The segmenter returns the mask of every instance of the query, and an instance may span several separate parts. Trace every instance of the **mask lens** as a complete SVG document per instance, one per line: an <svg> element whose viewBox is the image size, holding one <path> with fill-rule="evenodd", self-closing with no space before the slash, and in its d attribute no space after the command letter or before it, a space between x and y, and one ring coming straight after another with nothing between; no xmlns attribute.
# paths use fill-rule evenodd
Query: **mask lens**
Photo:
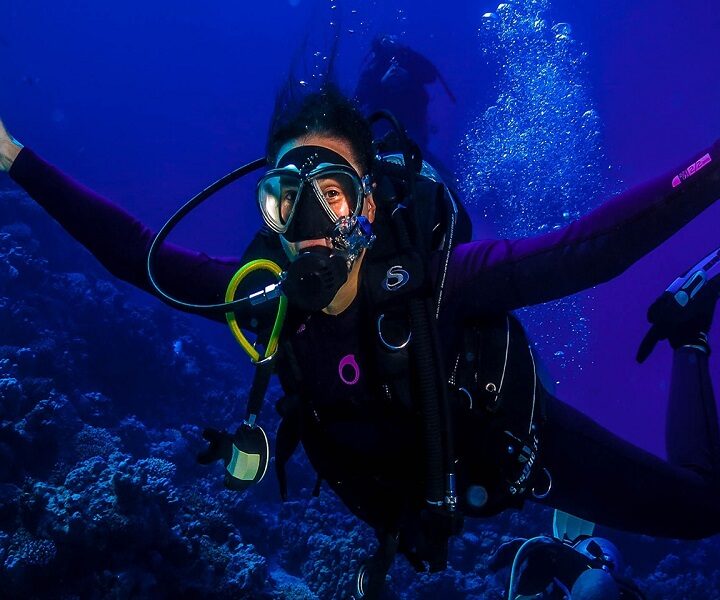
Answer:
<svg viewBox="0 0 720 600"><path fill-rule="evenodd" d="M283 225L287 225L295 207L298 197L299 185L297 181L287 177L281 177L279 187L279 217L280 221Z"/></svg>
<svg viewBox="0 0 720 600"><path fill-rule="evenodd" d="M258 187L258 200L261 211L268 225L278 231L283 231L287 226L294 213L298 198L300 185L299 178L288 175L277 174L263 178Z"/></svg>
<svg viewBox="0 0 720 600"><path fill-rule="evenodd" d="M342 165L321 165L310 173L303 174L290 168L277 169L266 174L258 183L258 203L266 224L275 231L283 234L299 227L297 234L301 231L308 236L311 229L317 237L323 237L325 231L339 218L354 216L359 212L360 200L362 196L362 183L356 174ZM291 221L299 221L296 227Z"/></svg>
<svg viewBox="0 0 720 600"><path fill-rule="evenodd" d="M347 173L341 172L327 172L318 175L313 180L313 188L318 197L337 218L354 215L358 205L358 201L361 189L359 180L355 177Z"/></svg>

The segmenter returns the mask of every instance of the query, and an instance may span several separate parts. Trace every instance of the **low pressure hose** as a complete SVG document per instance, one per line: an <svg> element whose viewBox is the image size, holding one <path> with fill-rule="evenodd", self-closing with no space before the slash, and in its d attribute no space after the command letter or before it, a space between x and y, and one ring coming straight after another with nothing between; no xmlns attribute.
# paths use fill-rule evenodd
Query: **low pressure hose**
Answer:
<svg viewBox="0 0 720 600"><path fill-rule="evenodd" d="M157 294L165 301L172 306L187 311L198 313L211 313L226 312L245 304L245 298L228 303L204 304L189 303L178 299L163 290L158 283L154 272L156 255L164 241L181 220L202 203L219 191L242 177L267 165L266 159L262 158L247 164L229 173L206 188L188 201L167 221L156 235L152 242L148 252L146 264L148 279Z"/></svg>
<svg viewBox="0 0 720 600"><path fill-rule="evenodd" d="M554 538L543 535L526 540L518 550L514 558L511 569L508 590L507 600L515 600L517 595L517 590L520 566L529 553L540 547L552 544L558 543Z"/></svg>

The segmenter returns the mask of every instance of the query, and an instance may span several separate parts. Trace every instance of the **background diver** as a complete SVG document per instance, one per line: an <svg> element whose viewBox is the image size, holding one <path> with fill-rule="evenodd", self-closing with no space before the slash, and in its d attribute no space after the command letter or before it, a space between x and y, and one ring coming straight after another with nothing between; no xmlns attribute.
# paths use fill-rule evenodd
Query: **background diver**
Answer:
<svg viewBox="0 0 720 600"><path fill-rule="evenodd" d="M425 175L409 176L415 157L407 153L402 164L374 158L370 126L357 108L330 84L289 104L278 102L267 145L268 171L258 183L258 199L265 225L247 254L268 253L281 262L302 292L290 303L275 368L286 395L278 407L283 417L275 457L280 467L300 440L314 468L354 513L375 528L381 545L368 573L383 573L397 549L418 569L441 570L447 563L447 539L459 530L462 515L485 516L534 500L611 527L652 535L691 539L720 533L717 419L708 370L708 330L717 295L710 285L692 299L694 318L663 323L659 337L667 337L674 346L673 383L678 392L671 401L667 430L668 462L624 441L546 391L535 373L535 359L519 323L508 311L572 294L617 276L707 208L720 196L720 142L669 173L625 192L560 230L530 239L469 241L454 230L454 217L421 223L428 210L418 208L423 198L452 205L444 188ZM155 234L121 208L80 185L15 140L0 125L0 166L115 276L156 295L146 267ZM163 242L156 251L156 278L165 290L189 303L218 304L243 260L213 257ZM203 459L237 460L237 442L229 433L206 431L210 446ZM266 317L268 305L237 308L236 319L248 329ZM317 285L303 289L302 268L320 264ZM366 585L379 590L378 579L371 575ZM445 413L426 401L433 394ZM433 325L423 330L422 309ZM213 312L209 317L225 321L224 312Z"/></svg>
<svg viewBox="0 0 720 600"><path fill-rule="evenodd" d="M406 45L402 44L395 35L379 35L373 39L370 51L364 60L354 95L366 115L382 109L388 110L399 118L411 138L425 150L430 137L428 111L430 100L430 95L426 88L435 82L440 83L451 102L455 104L457 100L442 75L433 63L423 55ZM437 161L434 159L430 162L435 166Z"/></svg>

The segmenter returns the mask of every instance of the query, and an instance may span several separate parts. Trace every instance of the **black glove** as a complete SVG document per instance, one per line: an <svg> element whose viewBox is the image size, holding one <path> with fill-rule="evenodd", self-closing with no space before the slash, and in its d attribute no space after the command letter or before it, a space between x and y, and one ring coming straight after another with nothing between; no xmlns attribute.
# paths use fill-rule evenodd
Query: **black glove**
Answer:
<svg viewBox="0 0 720 600"><path fill-rule="evenodd" d="M671 323L667 331L667 338L673 350L688 345L694 345L704 347L705 351L709 353L707 338L712 322L717 297L712 290L705 288L698 296L692 311L688 318L677 323Z"/></svg>
<svg viewBox="0 0 720 600"><path fill-rule="evenodd" d="M709 353L709 345L707 340L717 299L717 293L713 287L708 286L700 291L686 306L679 305L671 293L665 292L648 308L648 320L653 326L644 338L637 355L637 360L642 363L650 354L658 342L667 339L673 349L688 345L704 348L705 352Z"/></svg>
<svg viewBox="0 0 720 600"><path fill-rule="evenodd" d="M202 451L197 454L197 462L204 465L208 465L218 460L222 459L226 467L232 455L232 444L233 436L224 431L220 431L212 428L207 428L202 431L202 436L209 444L208 448Z"/></svg>
<svg viewBox="0 0 720 600"><path fill-rule="evenodd" d="M658 342L667 338L674 349L689 345L704 349L709 354L709 345L707 339L720 289L720 248L706 257L684 275L675 280L653 303L648 310L648 320L652 326L641 343L636 359L641 363L648 357Z"/></svg>

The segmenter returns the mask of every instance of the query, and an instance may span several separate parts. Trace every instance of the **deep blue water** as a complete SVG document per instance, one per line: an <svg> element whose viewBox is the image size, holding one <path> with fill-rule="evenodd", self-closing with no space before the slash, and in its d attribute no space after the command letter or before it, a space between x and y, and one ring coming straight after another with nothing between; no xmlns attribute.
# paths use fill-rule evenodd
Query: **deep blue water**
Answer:
<svg viewBox="0 0 720 600"><path fill-rule="evenodd" d="M25 1L0 0L0 115L15 137L89 186L106 195L157 228L182 201L225 172L262 154L275 94L306 36L308 69L313 72L316 52L325 55L333 31L340 30L339 80L349 92L354 88L359 66L374 33L391 33L432 59L459 100L454 106L436 85L429 114L435 129L429 148L461 176L460 144L471 123L497 99L496 65L483 54L482 14L496 9L497 3L465 0L442 4L423 1L390 3L373 0L230 2L226 0L102 3L87 0ZM720 136L720 84L716 64L720 51L720 14L711 0L660 0L576 2L556 0L546 16L549 23L568 22L579 51L587 52L581 84L599 118L604 156L619 190L673 167ZM596 289L578 308L589 320L589 331L577 356L582 369L564 367L547 357L558 395L630 441L662 456L670 352L661 347L642 368L633 359L644 330L646 307L668 282L719 243L720 207L714 207L619 278ZM180 228L174 240L215 253L232 255L241 251L259 223L252 197L252 181L234 187ZM195 320L203 338L245 360L223 327ZM479 231L491 232L504 224L482 218L482 207L469 201ZM720 376L718 352L711 357L713 375ZM154 306L154 301L129 291L134 301Z"/></svg>

